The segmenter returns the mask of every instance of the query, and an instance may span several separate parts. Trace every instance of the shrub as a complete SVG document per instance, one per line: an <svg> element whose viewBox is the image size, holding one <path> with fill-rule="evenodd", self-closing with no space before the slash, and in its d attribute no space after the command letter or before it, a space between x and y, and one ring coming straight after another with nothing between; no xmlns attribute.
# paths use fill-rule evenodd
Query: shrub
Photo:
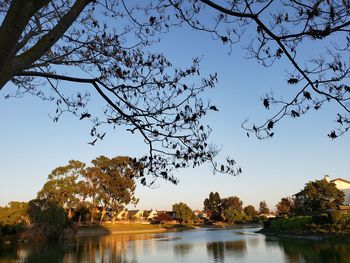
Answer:
<svg viewBox="0 0 350 263"><path fill-rule="evenodd" d="M266 225L268 229L275 231L282 231L289 232L302 230L306 228L311 222L312 224L312 218L308 216L297 216L286 219L284 218L279 218L272 220L265 221L268 222L263 224Z"/></svg>
<svg viewBox="0 0 350 263"><path fill-rule="evenodd" d="M328 214L319 214L321 215L316 215L312 216L312 222L315 224L320 225L329 223L330 220Z"/></svg>
<svg viewBox="0 0 350 263"><path fill-rule="evenodd" d="M336 224L340 223L343 217L343 215L340 210L336 210L328 212L329 222L329 223Z"/></svg>
<svg viewBox="0 0 350 263"><path fill-rule="evenodd" d="M28 213L32 224L37 231L44 236L48 238L55 239L60 238L64 230L67 226L67 217L64 209L53 202L45 199L34 199L29 202Z"/></svg>

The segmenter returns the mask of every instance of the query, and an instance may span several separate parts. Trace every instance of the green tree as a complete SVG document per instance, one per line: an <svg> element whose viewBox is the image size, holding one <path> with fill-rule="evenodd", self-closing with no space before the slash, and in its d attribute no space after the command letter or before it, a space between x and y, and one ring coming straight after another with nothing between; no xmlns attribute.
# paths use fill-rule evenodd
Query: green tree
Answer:
<svg viewBox="0 0 350 263"><path fill-rule="evenodd" d="M239 197L235 196L229 196L231 197L223 198L221 200L221 206L222 210L229 209L233 209L237 210L242 211L243 201L241 201Z"/></svg>
<svg viewBox="0 0 350 263"><path fill-rule="evenodd" d="M317 180L308 182L300 193L302 197L302 202L301 204L305 212L324 212L329 209L335 209L339 207L344 201L344 196L345 196L344 192L338 189L334 183L329 182L325 179Z"/></svg>
<svg viewBox="0 0 350 263"><path fill-rule="evenodd" d="M257 212L259 211L256 211L255 207L251 205L249 205L245 207L244 208L243 210L245 214L249 217L250 217L251 220L257 217L259 213Z"/></svg>
<svg viewBox="0 0 350 263"><path fill-rule="evenodd" d="M277 210L277 214L280 215L292 215L294 212L295 208L295 204L294 199L293 199L290 197L284 197L286 198L282 198L280 202L276 205Z"/></svg>
<svg viewBox="0 0 350 263"><path fill-rule="evenodd" d="M209 198L206 198L203 203L204 205L204 210L212 212L211 219L216 220L220 220L221 218L221 211L222 213L221 204L221 200L220 196L218 192L213 193L212 191L209 195Z"/></svg>
<svg viewBox="0 0 350 263"><path fill-rule="evenodd" d="M24 223L27 221L27 213L28 203L26 202L22 202L12 201L5 207L0 207L0 224L17 225L15 224Z"/></svg>
<svg viewBox="0 0 350 263"><path fill-rule="evenodd" d="M68 165L56 168L50 173L48 177L48 181L44 184L43 188L38 192L37 197L39 199L46 199L55 202L62 207L67 210L68 214L68 218L72 218L72 210L76 210L79 204L87 199L87 195L85 192L85 183L83 180L83 176L85 172L85 164L79 161L71 160Z"/></svg>
<svg viewBox="0 0 350 263"><path fill-rule="evenodd" d="M232 208L228 208L228 209L223 210L223 217L225 221L232 224L233 223L242 221L244 217L242 210L240 210Z"/></svg>
<svg viewBox="0 0 350 263"><path fill-rule="evenodd" d="M260 202L259 207L259 214L268 214L270 211L265 201L264 200Z"/></svg>
<svg viewBox="0 0 350 263"><path fill-rule="evenodd" d="M34 199L29 202L28 207L28 213L31 223L36 231L45 237L52 239L56 239L62 237L63 232L67 226L67 216L65 210L55 202L50 200L42 199Z"/></svg>
<svg viewBox="0 0 350 263"><path fill-rule="evenodd" d="M100 219L100 224L101 224L105 215L108 210L112 211L113 215L122 210L126 204L135 204L139 201L134 195L136 187L134 179L139 178L143 175L143 165L135 159L128 157L117 157L110 159L104 156L100 156L92 161L93 167L87 167L85 176L92 188L91 195L92 201L95 207L102 207Z"/></svg>
<svg viewBox="0 0 350 263"><path fill-rule="evenodd" d="M6 234L10 234L17 233L23 230L29 222L27 213L28 203L24 202L20 202L12 201L5 207L0 207L0 237L2 233Z"/></svg>
<svg viewBox="0 0 350 263"><path fill-rule="evenodd" d="M172 210L175 214L176 218L182 222L186 222L194 219L194 214L192 210L187 204L180 202L181 203L177 203L172 206Z"/></svg>

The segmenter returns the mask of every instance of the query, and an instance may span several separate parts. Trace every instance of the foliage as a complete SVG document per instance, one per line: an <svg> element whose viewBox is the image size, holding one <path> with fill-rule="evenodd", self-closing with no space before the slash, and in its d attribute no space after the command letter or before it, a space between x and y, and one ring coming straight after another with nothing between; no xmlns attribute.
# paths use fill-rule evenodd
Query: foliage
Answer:
<svg viewBox="0 0 350 263"><path fill-rule="evenodd" d="M220 165L213 161L218 152L218 148L208 143L208 139L211 129L202 123L203 118L209 111L217 111L217 107L202 99L201 94L206 90L214 87L217 82L217 75L201 76L198 58L194 58L192 64L183 68L175 68L163 54L146 52L147 47L158 39L157 32L167 31L170 25L180 23L164 21L169 17L166 13L172 5L163 6L163 1L159 1L155 6L148 3L129 3L113 0L102 1L82 0L73 1L61 0L27 1L7 0L1 2L0 9L0 91L9 86L10 90L6 97L20 97L26 94L32 94L44 100L53 101L57 107L54 122L58 120L63 113L70 112L81 120L90 120L93 126L90 133L92 137L91 145L104 138L106 126L125 128L129 133L141 135L148 149L148 153L139 160L148 174L166 179L176 183L177 179L172 176L171 171L178 168L200 165L207 162L212 165L214 171L236 174L240 172L232 159L228 158L226 164ZM97 95L99 103L106 104L102 113L87 107L91 94ZM86 87L85 91L74 92L82 85ZM67 90L62 82L72 85L72 89Z"/></svg>
<svg viewBox="0 0 350 263"><path fill-rule="evenodd" d="M249 206L244 207L243 212L244 210L244 213L252 219L256 218L258 215L259 214L258 211L256 211L255 207L251 205L247 205Z"/></svg>
<svg viewBox="0 0 350 263"><path fill-rule="evenodd" d="M264 231L268 232L279 233L303 234L310 235L310 233L320 235L333 235L335 234L341 236L341 235L348 236L350 233L350 214L343 214L339 211L336 211L335 215L330 215L324 214L312 216L295 216L288 218L282 218L270 219L264 222Z"/></svg>
<svg viewBox="0 0 350 263"><path fill-rule="evenodd" d="M270 212L269 208L268 208L266 203L265 201L261 201L259 205L259 214L268 214Z"/></svg>
<svg viewBox="0 0 350 263"><path fill-rule="evenodd" d="M195 218L195 216L192 210L187 204L180 202L181 203L177 203L172 206L172 210L175 214L175 217L182 222L186 222Z"/></svg>
<svg viewBox="0 0 350 263"><path fill-rule="evenodd" d="M100 219L101 223L106 209L117 212L122 210L124 206L131 203L135 204L139 201L134 195L136 187L134 179L138 178L143 175L143 165L136 161L136 160L129 157L117 157L110 159L104 156L100 156L92 161L93 166L86 169L86 178L91 188L90 194L93 201L94 206L98 205L104 207Z"/></svg>
<svg viewBox="0 0 350 263"><path fill-rule="evenodd" d="M56 168L48 175L48 180L38 194L38 199L48 200L56 203L67 210L69 215L72 210L81 215L86 214L86 210L90 208L92 221L94 217L94 210L100 207L103 208L100 215L101 223L107 210L112 211L114 215L119 211L123 209L125 205L132 203L136 204L138 200L134 195L136 186L134 180L143 177L143 165L133 158L120 156L111 159L104 156L101 156L91 161L93 165L88 167L82 162L71 160L68 165Z"/></svg>
<svg viewBox="0 0 350 263"><path fill-rule="evenodd" d="M173 220L172 215L170 213L166 212L160 212L162 213L158 213L156 220L157 221L159 221L161 223Z"/></svg>
<svg viewBox="0 0 350 263"><path fill-rule="evenodd" d="M5 234L14 234L19 232L24 229L24 228L28 221L27 211L28 203L24 202L18 202L12 201L5 207L0 207L0 235Z"/></svg>
<svg viewBox="0 0 350 263"><path fill-rule="evenodd" d="M28 209L28 214L30 218L31 223L36 231L37 231L44 236L49 238L54 239L60 238L64 230L67 226L67 216L64 209L54 202L50 200L42 199L34 199L29 202Z"/></svg>
<svg viewBox="0 0 350 263"><path fill-rule="evenodd" d="M223 209L223 216L225 221L229 223L232 223L239 222L243 221L244 217L244 213L240 210L233 208Z"/></svg>
<svg viewBox="0 0 350 263"><path fill-rule="evenodd" d="M206 198L204 201L204 210L212 212L211 219L216 220L220 220L221 218L221 200L220 196L218 192L213 193L212 191L209 195L209 198Z"/></svg>
<svg viewBox="0 0 350 263"><path fill-rule="evenodd" d="M267 110L271 110L272 106L277 106L276 111L265 121L258 125L243 123L243 127L249 132L254 134L259 138L268 138L273 137L275 128L279 121L287 117L296 118L312 110L317 110L331 102L338 106L339 111L335 116L337 123L337 129L329 132L328 136L333 139L350 130L350 105L349 101L350 89L348 82L350 71L348 60L350 40L349 35L349 10L350 6L348 1L325 1L313 0L306 3L302 1L270 1L266 0L238 1L225 1L195 0L193 1L171 1L177 12L175 16L188 25L197 30L205 32L218 41L230 47L230 52L237 42L242 42L248 52L248 57L252 58L265 67L269 67L281 61L287 64L286 69L287 74L284 85L293 87L292 95L287 98L281 98L273 92L269 93L262 97L262 104ZM305 45L312 45L316 49L306 55L304 49ZM244 34L247 30L250 34Z"/></svg>
<svg viewBox="0 0 350 263"><path fill-rule="evenodd" d="M223 198L221 200L221 209L223 210L232 209L240 211L242 211L243 202L241 201L239 197L235 196L229 196L231 197Z"/></svg>
<svg viewBox="0 0 350 263"><path fill-rule="evenodd" d="M320 214L318 215L313 215L312 218L312 222L315 224L320 225L329 223L329 218L328 214Z"/></svg>
<svg viewBox="0 0 350 263"><path fill-rule="evenodd" d="M318 180L308 182L304 188L299 194L299 199L301 199L299 206L301 205L305 213L306 212L325 212L329 209L334 209L338 208L338 206L342 204L344 200L344 192L338 189L335 184L324 179Z"/></svg>
<svg viewBox="0 0 350 263"><path fill-rule="evenodd" d="M285 218L278 218L270 220L267 229L271 231L292 232L301 231L305 229L306 229L307 225L308 224L312 223L312 217L308 216L295 216L297 217Z"/></svg>
<svg viewBox="0 0 350 263"><path fill-rule="evenodd" d="M46 199L55 202L59 205L69 210L73 209L77 209L78 205L87 198L88 195L86 185L82 178L85 172L85 164L79 161L71 160L67 166L58 167L53 170L48 176L48 181L44 185L42 189L38 192L37 197L39 199Z"/></svg>
<svg viewBox="0 0 350 263"><path fill-rule="evenodd" d="M290 197L283 197L280 202L276 205L277 210L277 214L280 215L292 215L294 212L295 205L294 201L295 200Z"/></svg>

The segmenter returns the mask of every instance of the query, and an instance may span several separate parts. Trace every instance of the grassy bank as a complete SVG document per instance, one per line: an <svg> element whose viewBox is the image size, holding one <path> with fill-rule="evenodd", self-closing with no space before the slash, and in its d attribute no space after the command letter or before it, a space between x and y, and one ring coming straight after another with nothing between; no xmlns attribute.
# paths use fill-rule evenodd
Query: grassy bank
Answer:
<svg viewBox="0 0 350 263"><path fill-rule="evenodd" d="M113 234L132 233L153 232L159 232L166 231L166 229L159 226L160 225L145 224L131 223L129 224L102 224L101 226L97 225L89 226L80 226L78 229L77 236L88 235L100 235Z"/></svg>
<svg viewBox="0 0 350 263"><path fill-rule="evenodd" d="M324 215L319 216L296 216L288 218L278 218L267 221L264 225L263 229L258 232L269 235L284 236L316 237L327 238L350 238L350 222L348 219L349 216L343 216L345 217L338 220L334 220L331 216Z"/></svg>

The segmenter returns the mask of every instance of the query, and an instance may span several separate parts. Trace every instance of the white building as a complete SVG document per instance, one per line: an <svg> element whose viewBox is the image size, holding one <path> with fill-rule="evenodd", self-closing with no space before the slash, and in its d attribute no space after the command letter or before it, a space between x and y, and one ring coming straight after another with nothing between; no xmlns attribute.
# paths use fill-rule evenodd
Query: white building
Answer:
<svg viewBox="0 0 350 263"><path fill-rule="evenodd" d="M335 178L337 179L330 180L329 176L325 176L324 178L329 182L330 182L334 183L339 190L343 191L345 195L343 205L348 206L350 205L350 181L340 178Z"/></svg>

